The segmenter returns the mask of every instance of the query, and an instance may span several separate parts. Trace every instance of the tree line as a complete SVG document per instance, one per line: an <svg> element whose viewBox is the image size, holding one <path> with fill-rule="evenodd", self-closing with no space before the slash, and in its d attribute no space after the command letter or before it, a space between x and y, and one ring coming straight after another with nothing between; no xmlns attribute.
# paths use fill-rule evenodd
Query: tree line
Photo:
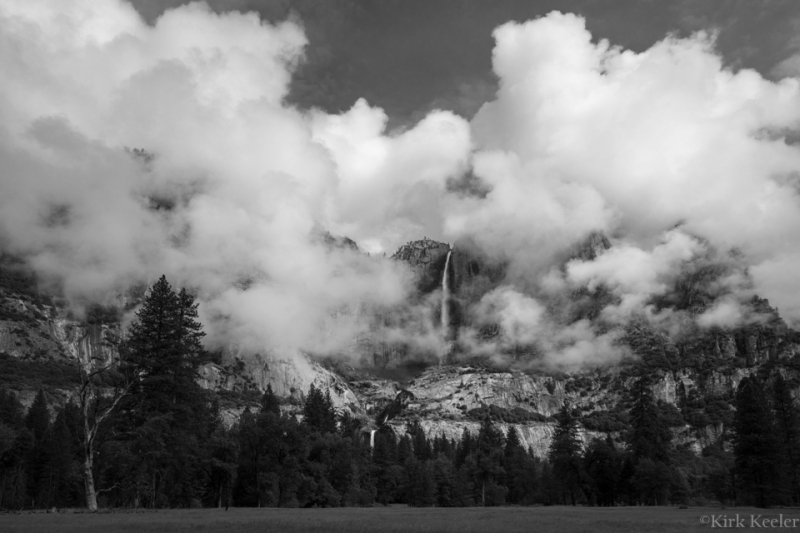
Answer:
<svg viewBox="0 0 800 533"><path fill-rule="evenodd" d="M268 386L257 408L246 409L232 428L223 424L216 395L196 384L198 368L209 359L201 345L202 331L193 297L184 290L175 292L163 276L151 289L121 347L118 363L82 362L81 387L74 400L54 410L41 390L27 412L13 393L0 391L0 509L67 507L143 507L147 508L255 506L313 507L400 504L424 506L552 505L648 505L721 503L766 506L800 504L800 420L789 386L779 373L768 382L755 376L744 379L737 389L733 427L699 453L675 441L668 418L653 396L650 377L644 372L634 380L625 402L630 427L584 443L577 413L568 403L559 411L548 455L541 459L524 446L514 425L504 432L487 416L475 434L465 430L458 440L426 434L417 420L397 431L380 419L369 425L345 411L337 414L328 392L311 385L299 417L281 408L281 401Z"/></svg>

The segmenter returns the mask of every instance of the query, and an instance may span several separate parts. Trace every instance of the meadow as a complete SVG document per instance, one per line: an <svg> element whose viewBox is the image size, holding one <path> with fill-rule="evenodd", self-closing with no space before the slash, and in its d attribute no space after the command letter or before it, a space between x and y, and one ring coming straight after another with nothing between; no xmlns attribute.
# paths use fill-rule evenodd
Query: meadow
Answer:
<svg viewBox="0 0 800 533"><path fill-rule="evenodd" d="M678 532L720 529L719 524L701 523L701 517L725 515L732 520L737 514L745 522L743 527L730 523L730 529L751 529L750 515L772 518L796 519L800 526L800 509L707 508L643 507L590 508L590 507L550 507L440 508L420 508L398 507L302 509L247 508L180 510L137 512L120 511L94 514L67 511L56 513L0 514L0 531L7 533L37 533L190 532L194 533L215 532L236 533L240 532L289 533L311 532L328 533L484 533L547 532L569 533L638 532ZM800 530L800 528L782 527L778 530Z"/></svg>

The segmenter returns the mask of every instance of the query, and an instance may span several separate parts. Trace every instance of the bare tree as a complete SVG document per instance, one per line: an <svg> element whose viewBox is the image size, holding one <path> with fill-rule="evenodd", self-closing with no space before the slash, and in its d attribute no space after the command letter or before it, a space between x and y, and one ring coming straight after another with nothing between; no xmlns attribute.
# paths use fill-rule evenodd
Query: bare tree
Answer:
<svg viewBox="0 0 800 533"><path fill-rule="evenodd" d="M107 364L98 357L88 357L84 360L80 360L80 368L81 386L79 394L79 403L83 421L83 451L84 457L83 474L85 485L85 496L87 508L94 513L97 509L97 495L100 491L96 489L94 477L94 458L101 443L98 439L100 429L119 405L122 399L129 394L132 386L141 376L141 372L118 372L121 361L119 357ZM102 383L104 377L111 377L111 385Z"/></svg>

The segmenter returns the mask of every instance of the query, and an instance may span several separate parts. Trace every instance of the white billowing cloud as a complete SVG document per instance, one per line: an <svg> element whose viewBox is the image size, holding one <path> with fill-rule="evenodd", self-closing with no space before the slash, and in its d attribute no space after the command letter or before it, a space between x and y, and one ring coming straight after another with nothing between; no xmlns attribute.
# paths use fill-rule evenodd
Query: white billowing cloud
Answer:
<svg viewBox="0 0 800 533"><path fill-rule="evenodd" d="M717 327L727 328L739 326L745 321L745 313L740 303L731 298L726 298L719 301L710 309L704 312L697 317L696 321L699 326L704 328Z"/></svg>
<svg viewBox="0 0 800 533"><path fill-rule="evenodd" d="M644 309L649 299L667 293L684 266L705 260L710 248L741 251L741 265L716 278L710 293L727 297L696 320L704 327L749 321L744 300L754 292L768 298L791 320L800 321L800 286L792 276L800 266L800 203L797 192L800 152L782 137L800 121L800 83L792 77L774 84L752 71L726 71L706 35L665 39L640 54L593 42L580 17L555 13L534 21L505 24L495 31L494 69L500 81L497 96L469 122L449 112L435 111L406 131L386 132L386 113L360 100L340 115L300 111L284 104L294 65L302 59L306 38L297 23L266 24L253 13L215 14L200 2L167 11L150 27L123 0L0 1L0 246L28 258L46 279L59 281L74 301L91 300L165 273L176 283L199 290L204 322L214 341L297 351L344 351L370 329L371 309L389 309L400 315L383 337L393 342L414 333L421 351L445 350L434 303L395 308L406 300L409 278L402 265L346 250L330 250L315 237L320 227L350 237L372 254L390 253L405 241L426 236L453 242L466 237L494 259L508 260L508 284L486 295L471 313L502 325L502 344L473 342L477 354L510 344L536 344L546 362L569 365L615 361L622 357L615 332L600 333L588 321L558 325L540 296L603 285L618 299L600 315L614 322ZM570 249L593 230L613 237L615 247L594 261L571 261L561 270ZM487 188L484 196L449 191L449 183L469 172ZM145 148L153 157L129 153L125 148Z"/></svg>
<svg viewBox="0 0 800 533"><path fill-rule="evenodd" d="M539 276L560 252L592 231L611 229L613 216L603 199L593 188L547 176L540 175L525 168L515 153L496 151L481 151L474 156L474 173L491 187L491 191L482 199L471 197L451 199L445 226L446 234L456 238L468 236L491 256L510 259L510 277L529 281Z"/></svg>
<svg viewBox="0 0 800 533"><path fill-rule="evenodd" d="M473 311L473 317L478 325L492 324L499 328L497 337L488 340L482 339L475 331L469 330L462 338L467 350L471 355L485 355L491 357L496 363L521 367L540 367L544 366L563 369L598 366L618 362L628 355L628 350L618 342L622 334L621 330L614 330L598 333L588 320L580 320L569 325L559 324L550 316L542 303L510 286L504 285L484 295ZM513 356L519 350L532 350L536 353L535 357L516 361Z"/></svg>
<svg viewBox="0 0 800 533"><path fill-rule="evenodd" d="M332 250L320 243L319 228L346 228L379 239L376 229L393 226L392 217L366 216L363 228L352 210L366 197L384 205L410 195L417 183L440 191L444 179L463 170L469 151L469 131L465 121L447 113L433 114L416 127L392 138L383 135L382 127L368 129L354 151L361 155L380 145L384 158L361 175L325 141L336 136L315 134L318 125L343 121L349 130L381 113L360 102L346 118L309 116L284 105L293 65L301 59L306 39L297 23L266 24L253 13L215 14L200 2L167 11L152 27L145 24L129 4L120 0L68 0L61 2L0 0L0 65L5 81L0 86L0 155L3 177L0 183L0 239L4 248L26 256L46 279L59 282L73 301L98 300L133 283L154 281L162 272L176 285L188 285L198 291L204 323L213 343L233 342L251 349L342 351L368 326L365 308L395 305L404 300L410 283L403 266L348 250ZM143 148L154 157L134 154L125 148ZM402 182L404 170L419 182ZM395 185L372 184L383 176ZM394 240L413 237L399 230ZM413 210L406 217L414 229Z"/></svg>
<svg viewBox="0 0 800 533"><path fill-rule="evenodd" d="M757 273L755 291L775 294L775 264L797 272L796 250L800 249L800 206L795 177L800 169L800 149L785 142L784 131L797 128L800 117L800 82L792 77L773 83L751 70L731 71L724 68L710 37L701 33L686 39L668 37L640 54L614 47L606 41L593 42L582 17L553 13L526 23L508 23L495 30L494 69L500 80L496 99L484 105L472 122L472 135L477 148L476 172L496 189L483 201L475 201L469 209L455 210L447 220L452 233L477 233L476 242L493 243L520 264L536 264L532 244L541 242L539 262L552 253L554 238L565 248L590 229L605 230L632 244L595 268L615 268L609 262L628 258L633 262L606 276L622 287L637 290L652 282L653 264L645 255L659 235L677 225L722 249L739 248ZM796 306L783 306L793 319L800 319Z"/></svg>
<svg viewBox="0 0 800 533"><path fill-rule="evenodd" d="M660 294L669 289L671 280L666 278L676 271L680 264L690 259L703 249L702 244L696 239L682 232L676 230L665 233L664 240L648 252L634 245L622 243L612 248L592 261L573 260L566 265L566 277L572 283L579 286L586 286L592 293L601 283L621 294L641 294L647 296Z"/></svg>
<svg viewBox="0 0 800 533"><path fill-rule="evenodd" d="M603 311L604 318L616 323L622 323L635 313L643 313L652 297L662 295L674 289L677 277L681 274L686 263L705 251L705 246L695 238L676 229L665 233L662 241L650 250L646 250L632 243L619 243L592 261L573 260L567 263L564 277L567 284L573 288L585 287L591 292L595 292L601 286L619 298L619 302L608 306Z"/></svg>
<svg viewBox="0 0 800 533"><path fill-rule="evenodd" d="M533 298L519 292L508 286L502 286L483 296L474 312L478 320L485 322L494 322L501 328L504 338L511 344L528 344L534 342L541 335L546 317L546 308Z"/></svg>
<svg viewBox="0 0 800 533"><path fill-rule="evenodd" d="M313 124L314 138L329 150L335 163L339 181L332 213L338 231L370 246L374 252L392 252L410 236L442 238L443 199L447 180L465 173L471 146L469 126L465 120L449 112L434 111L411 129L390 137L383 135L388 117L382 110L370 107L362 98L349 111L337 116L315 112Z"/></svg>
<svg viewBox="0 0 800 533"><path fill-rule="evenodd" d="M760 296L769 300L770 305L778 309L782 317L790 319L796 328L800 314L800 278L798 274L800 266L800 252L788 252L763 261L751 269L750 273L755 281Z"/></svg>
<svg viewBox="0 0 800 533"><path fill-rule="evenodd" d="M580 320L566 327L557 329L550 348L545 353L544 363L550 366L572 369L590 366L599 366L617 363L630 356L629 350L618 342L622 336L622 330L611 330L607 332L598 334L587 320Z"/></svg>

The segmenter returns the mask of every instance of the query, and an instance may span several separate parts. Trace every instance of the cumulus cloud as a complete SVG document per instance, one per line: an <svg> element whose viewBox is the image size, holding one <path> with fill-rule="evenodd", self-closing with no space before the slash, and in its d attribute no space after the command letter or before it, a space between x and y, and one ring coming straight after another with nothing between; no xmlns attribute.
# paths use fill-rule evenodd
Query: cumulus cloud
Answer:
<svg viewBox="0 0 800 533"><path fill-rule="evenodd" d="M740 325L744 320L744 313L741 306L737 301L730 299L725 299L718 302L710 309L706 311L697 317L697 322L699 326L707 328L712 327L734 327Z"/></svg>
<svg viewBox="0 0 800 533"><path fill-rule="evenodd" d="M198 290L204 320L212 342L245 345L248 349L343 350L370 324L362 308L388 306L404 301L411 282L403 266L347 249L329 248L319 236L323 230L350 229L354 214L373 224L368 212L351 211L371 195L381 198L413 189L412 185L370 189L381 173L400 181L402 169L420 175L420 181L438 188L464 165L470 145L467 123L451 114L432 115L417 127L393 138L383 137L379 111L360 101L346 117L311 117L283 104L293 68L301 59L306 41L300 26L290 21L271 26L252 13L215 14L200 2L169 10L149 27L127 2L70 0L56 6L46 2L0 2L0 64L6 80L0 87L0 157L4 171L0 189L0 237L4 249L26 257L45 279L60 284L72 302L99 300L134 283L150 283L163 272L175 283ZM360 157L374 152L373 166L360 175L332 146L337 122L343 139L364 128L366 137L353 136ZM354 236L368 235L355 225Z"/></svg>
<svg viewBox="0 0 800 533"><path fill-rule="evenodd" d="M336 231L346 234L376 253L392 252L410 236L419 237L441 238L445 206L443 202L448 180L463 174L468 167L471 144L469 125L464 119L449 112L434 111L412 128L392 136L385 135L387 116L381 109L371 108L362 98L348 111L336 117L315 111L312 117L313 138L329 150L335 164L339 181L332 207Z"/></svg>
<svg viewBox="0 0 800 533"><path fill-rule="evenodd" d="M386 342L414 338L420 350L443 351L435 301L409 302L410 274L402 265L381 258L406 241L426 236L451 242L469 241L506 269L507 279L464 312L501 327L504 337L493 345L465 330L463 337L482 355L511 344L536 344L543 360L571 365L619 360L618 335L584 319L570 324L552 314L553 301L576 290L607 290L614 298L600 318L615 325L634 313L665 314L651 303L667 294L692 269L711 268L704 294L722 299L698 312L701 327L733 325L748 320L746 302L754 293L767 297L794 323L800 322L800 288L791 274L800 268L799 150L784 139L800 121L800 82L792 77L773 83L752 70L725 70L709 36L701 33L685 39L668 36L640 54L592 40L582 17L558 13L524 23L508 23L496 29L493 68L499 80L498 93L470 122L450 112L434 111L403 131L386 131L387 114L362 99L340 115L301 111L285 103L293 68L302 61L306 38L298 23L267 24L252 13L215 13L201 2L170 9L148 26L124 0L65 0L61 2L0 0L0 164L0 245L28 259L44 279L58 283L73 302L100 300L111 292L167 274L176 283L197 289L211 341L290 351L344 352L377 328ZM574 245L596 230L611 237L615 247L594 260L569 260ZM366 253L326 246L323 230L355 239ZM395 313L389 327L374 320L379 313Z"/></svg>
<svg viewBox="0 0 800 533"><path fill-rule="evenodd" d="M494 69L500 81L496 99L484 105L472 122L477 173L495 189L462 213L455 209L447 223L452 234L476 233L477 241L504 251L522 270L553 260L558 246L564 248L592 229L604 230L626 244L595 266L573 267L571 276L600 276L605 268L607 281L631 294L652 292L666 266L654 266L663 259L650 252L663 233L676 226L723 249L737 248L753 268L756 292L786 301L794 296L779 296L774 278L783 269L796 271L800 234L794 230L800 220L800 205L794 178L800 168L800 150L785 140L786 132L797 128L800 117L800 83L793 77L773 83L752 70L732 71L724 68L709 35L702 33L683 39L669 36L641 53L621 49L604 40L594 43L581 17L553 12L544 18L522 23L509 23L495 29ZM782 306L794 321L800 318L792 304Z"/></svg>
<svg viewBox="0 0 800 533"><path fill-rule="evenodd" d="M600 366L618 362L629 356L629 350L619 342L623 334L620 329L601 332L588 320L579 320L570 324L559 323L549 312L546 305L508 285L502 285L484 295L472 311L474 327L462 332L461 342L467 356L487 356L496 363L525 369L546 367L573 370L577 368ZM480 332L488 326L495 329L488 336Z"/></svg>

